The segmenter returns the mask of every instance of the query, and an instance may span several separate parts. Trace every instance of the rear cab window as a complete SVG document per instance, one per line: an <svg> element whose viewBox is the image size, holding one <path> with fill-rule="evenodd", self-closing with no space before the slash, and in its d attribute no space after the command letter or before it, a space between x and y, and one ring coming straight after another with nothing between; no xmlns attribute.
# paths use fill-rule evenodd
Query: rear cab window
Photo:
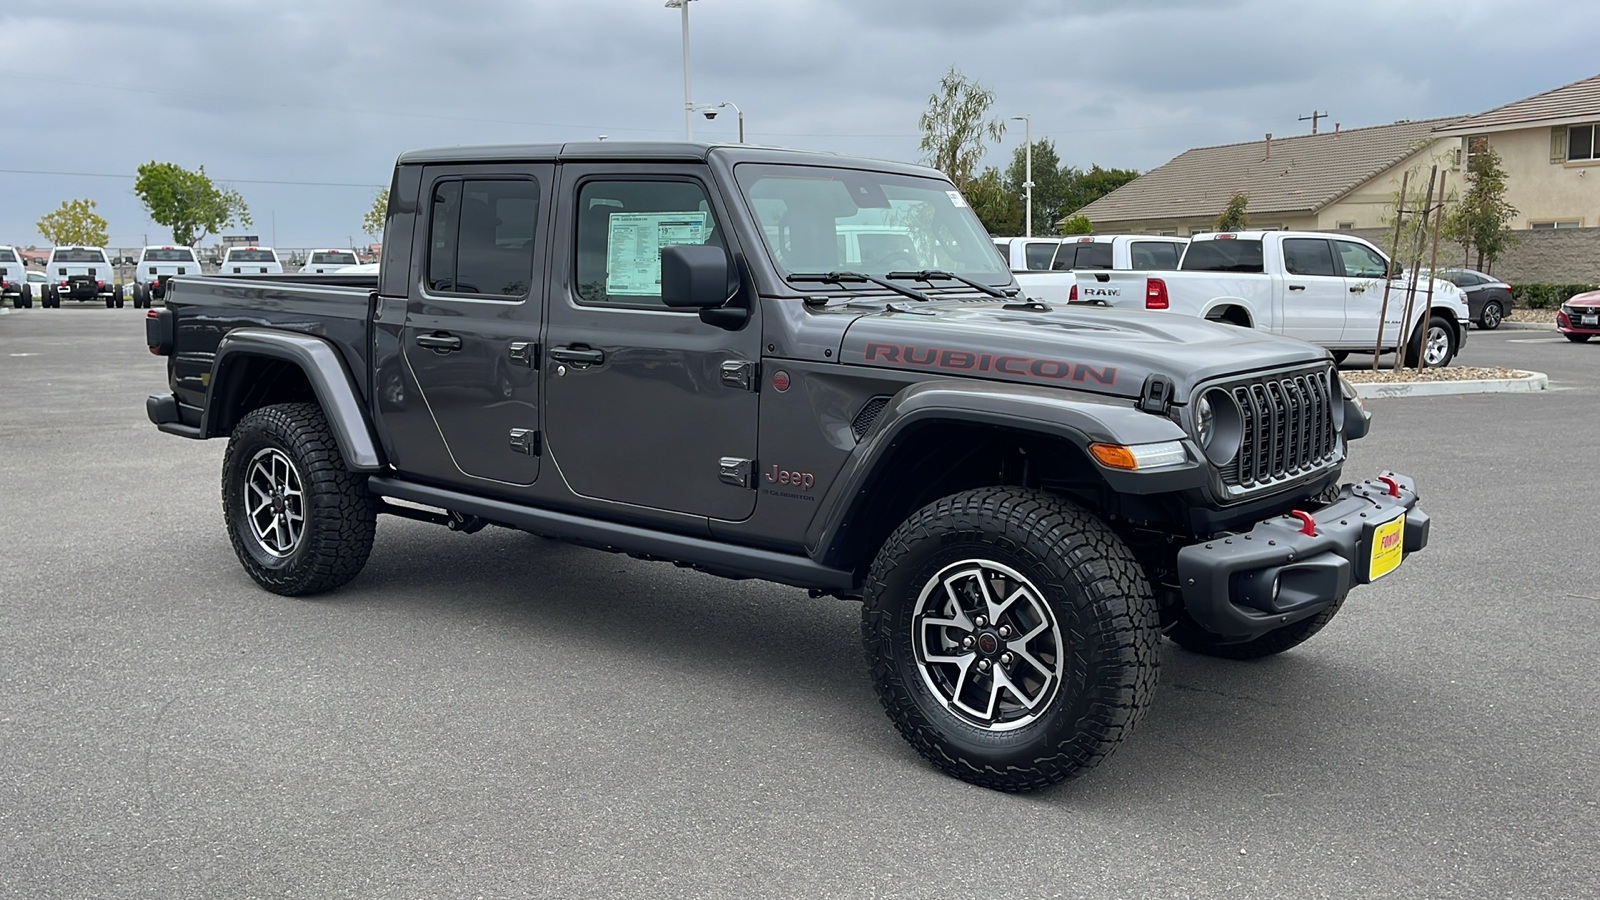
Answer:
<svg viewBox="0 0 1600 900"><path fill-rule="evenodd" d="M269 263L278 262L273 250L248 249L230 249L226 258L226 262Z"/></svg>
<svg viewBox="0 0 1600 900"><path fill-rule="evenodd" d="M1051 268L1058 271L1065 271L1085 269L1090 270L1109 270L1113 268L1113 245L1108 242L1087 242L1063 243Z"/></svg>
<svg viewBox="0 0 1600 900"><path fill-rule="evenodd" d="M359 261L353 252L343 251L322 251L312 253L310 264L315 265L357 265Z"/></svg>
<svg viewBox="0 0 1600 900"><path fill-rule="evenodd" d="M1135 241L1130 244L1130 267L1137 270L1176 270L1180 255L1181 245L1168 241Z"/></svg>
<svg viewBox="0 0 1600 900"><path fill-rule="evenodd" d="M1052 259L1057 252L1059 244L1055 242L1030 242L1025 245L1025 264L1028 271L1040 271L1049 270L1052 266Z"/></svg>
<svg viewBox="0 0 1600 900"><path fill-rule="evenodd" d="M103 251L87 249L65 249L53 251L52 262L57 263L67 263L76 264L89 263L110 265Z"/></svg>
<svg viewBox="0 0 1600 900"><path fill-rule="evenodd" d="M1180 267L1182 271L1201 271L1239 273L1264 273L1262 242L1258 239L1214 239L1194 241L1190 244L1182 259Z"/></svg>
<svg viewBox="0 0 1600 900"><path fill-rule="evenodd" d="M151 263L178 262L191 263L195 261L192 251L184 249L148 249L144 251L142 262Z"/></svg>
<svg viewBox="0 0 1600 900"><path fill-rule="evenodd" d="M16 263L18 260L14 252L9 249L0 249L0 263Z"/></svg>

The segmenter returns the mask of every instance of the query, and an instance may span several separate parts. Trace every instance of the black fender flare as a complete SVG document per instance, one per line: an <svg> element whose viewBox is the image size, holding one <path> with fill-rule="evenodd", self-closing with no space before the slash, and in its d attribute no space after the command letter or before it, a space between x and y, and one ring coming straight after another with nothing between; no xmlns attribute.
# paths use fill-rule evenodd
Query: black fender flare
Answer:
<svg viewBox="0 0 1600 900"><path fill-rule="evenodd" d="M228 332L219 342L213 361L207 392L206 408L200 431L204 437L220 436L212 417L219 387L226 384L233 364L246 358L269 358L294 364L305 374L327 418L347 467L353 471L381 471L384 467L367 410L337 350L328 341L310 335L255 328L241 328Z"/></svg>
<svg viewBox="0 0 1600 900"><path fill-rule="evenodd" d="M823 497L806 535L806 546L814 559L833 558L839 533L869 495L869 488L899 444L922 426L943 421L966 425L976 424L1064 439L1088 454L1088 444L1099 442L1126 444L1183 441L1190 454L1188 464L1142 473L1099 468L1099 473L1114 491L1136 494L1166 493L1205 486L1210 475L1198 448L1179 424L1168 418L1139 411L1131 401L1053 387L1011 383L946 379L919 382L897 393L879 416L866 439L858 443Z"/></svg>

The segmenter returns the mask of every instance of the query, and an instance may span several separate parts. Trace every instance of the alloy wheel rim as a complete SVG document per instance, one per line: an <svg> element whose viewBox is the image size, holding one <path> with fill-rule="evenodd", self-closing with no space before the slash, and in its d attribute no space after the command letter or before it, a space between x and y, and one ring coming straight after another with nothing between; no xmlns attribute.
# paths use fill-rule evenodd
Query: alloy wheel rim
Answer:
<svg viewBox="0 0 1600 900"><path fill-rule="evenodd" d="M1017 571L989 559L968 559L945 566L924 584L912 613L914 659L924 684L947 711L968 724L992 732L1008 731L1027 726L1044 714L1061 687L1066 658L1060 627L1039 589Z"/></svg>
<svg viewBox="0 0 1600 900"><path fill-rule="evenodd" d="M1424 362L1429 366L1436 366L1443 363L1448 352L1449 342L1449 336L1442 327L1429 327L1426 338L1426 344L1424 354Z"/></svg>
<svg viewBox="0 0 1600 900"><path fill-rule="evenodd" d="M1493 328L1497 326L1501 320L1501 314L1498 304L1490 304L1485 310L1483 316L1484 322L1489 328Z"/></svg>
<svg viewBox="0 0 1600 900"><path fill-rule="evenodd" d="M254 538L262 550L274 557L283 558L292 554L298 547L304 534L305 516L305 498L300 474L288 456L276 448L266 448L257 453L246 468L244 488L245 512Z"/></svg>

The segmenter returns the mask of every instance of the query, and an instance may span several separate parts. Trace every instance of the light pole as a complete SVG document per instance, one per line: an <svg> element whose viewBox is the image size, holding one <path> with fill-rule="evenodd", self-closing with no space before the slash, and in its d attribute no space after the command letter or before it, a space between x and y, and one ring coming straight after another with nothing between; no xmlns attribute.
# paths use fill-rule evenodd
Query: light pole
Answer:
<svg viewBox="0 0 1600 900"><path fill-rule="evenodd" d="M744 127L742 111L736 104L728 101L723 101L713 106L707 106L701 110L703 115L710 121L718 115L718 110L724 107L731 107L736 110L738 122L738 143L744 144Z"/></svg>
<svg viewBox="0 0 1600 900"><path fill-rule="evenodd" d="M693 105L691 100L690 77L689 11L689 0L667 0L664 7L681 9L682 19L682 35L685 123L685 140L692 140L692 117Z"/></svg>
<svg viewBox="0 0 1600 900"><path fill-rule="evenodd" d="M1025 120L1025 179L1024 183L1025 193L1025 237L1031 237L1032 215L1032 194L1033 182L1031 176L1031 115L1011 116L1011 120Z"/></svg>

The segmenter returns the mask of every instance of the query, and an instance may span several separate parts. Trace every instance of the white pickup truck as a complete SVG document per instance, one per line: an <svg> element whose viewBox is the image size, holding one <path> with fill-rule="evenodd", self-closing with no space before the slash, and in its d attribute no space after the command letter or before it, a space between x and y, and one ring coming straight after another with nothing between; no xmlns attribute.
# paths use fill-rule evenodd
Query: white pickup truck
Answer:
<svg viewBox="0 0 1600 900"><path fill-rule="evenodd" d="M1238 231L1193 236L1175 271L1154 275L1143 272L1077 271L1078 300L1126 308L1141 308L1200 317L1296 337L1329 349L1338 361L1353 352L1393 351L1404 342L1407 365L1445 366L1457 355L1467 336L1469 315L1463 291L1443 279L1423 279L1418 285L1408 326L1402 329L1410 277L1370 243L1352 236L1320 232ZM1386 286L1389 306L1382 310ZM1384 330L1379 339L1380 311ZM1433 287L1430 310L1428 287Z"/></svg>
<svg viewBox="0 0 1600 900"><path fill-rule="evenodd" d="M1144 235L1087 235L1060 239L1047 271L1014 271L1016 279L1028 297L1047 302L1065 303L1078 300L1076 272L1117 270L1166 271L1175 269L1187 243L1185 238Z"/></svg>
<svg viewBox="0 0 1600 900"><path fill-rule="evenodd" d="M192 249L188 247L167 245L144 247L135 268L133 296L135 308L151 308L153 300L163 298L171 278L180 275L201 275L202 269Z"/></svg>
<svg viewBox="0 0 1600 900"><path fill-rule="evenodd" d="M342 267L356 265L361 262L353 250L335 249L317 249L311 251L308 262L299 271L303 274L319 274L333 272Z"/></svg>
<svg viewBox="0 0 1600 900"><path fill-rule="evenodd" d="M240 247L228 247L217 274L225 275L234 274L283 274L283 267L273 247Z"/></svg>

